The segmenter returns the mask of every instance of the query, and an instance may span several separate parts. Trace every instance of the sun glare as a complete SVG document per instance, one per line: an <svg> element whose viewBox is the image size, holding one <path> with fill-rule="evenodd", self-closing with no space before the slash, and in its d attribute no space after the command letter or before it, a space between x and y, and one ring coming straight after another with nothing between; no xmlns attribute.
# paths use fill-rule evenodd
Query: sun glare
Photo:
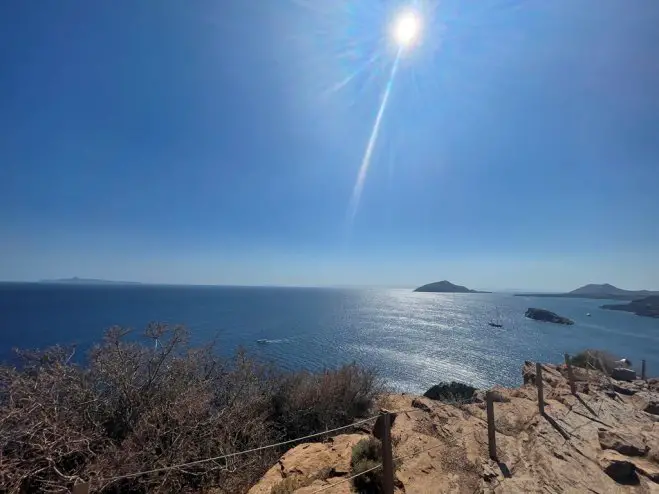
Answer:
<svg viewBox="0 0 659 494"><path fill-rule="evenodd" d="M418 14L412 11L408 11L399 15L394 22L393 33L394 38L399 47L404 48L413 44L418 38L421 27L421 22Z"/></svg>

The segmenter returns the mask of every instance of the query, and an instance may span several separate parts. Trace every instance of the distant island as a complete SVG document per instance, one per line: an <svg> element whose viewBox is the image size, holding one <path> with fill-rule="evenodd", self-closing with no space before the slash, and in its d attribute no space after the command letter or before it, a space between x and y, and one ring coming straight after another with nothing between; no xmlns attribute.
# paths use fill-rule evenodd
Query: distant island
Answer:
<svg viewBox="0 0 659 494"><path fill-rule="evenodd" d="M626 311L632 312L640 316L659 318L659 295L654 295L639 299L634 300L627 304L607 304L602 306L603 309Z"/></svg>
<svg viewBox="0 0 659 494"><path fill-rule="evenodd" d="M415 289L414 292L421 292L444 293L491 293L489 292L484 292L468 289L466 286L456 285L446 280L437 282L431 283L422 286Z"/></svg>
<svg viewBox="0 0 659 494"><path fill-rule="evenodd" d="M599 299L626 300L630 301L651 296L659 295L659 292L655 292L646 290L629 290L621 289L610 284L607 283L603 284L589 284L576 289L567 293L534 293L514 294L518 296L547 297L580 298Z"/></svg>
<svg viewBox="0 0 659 494"><path fill-rule="evenodd" d="M544 309L534 308L528 308L525 314L525 317L536 320L546 322L569 325L573 325L575 323L568 318L560 316L553 312Z"/></svg>
<svg viewBox="0 0 659 494"><path fill-rule="evenodd" d="M40 280L39 283L50 284L63 284L106 285L139 285L139 282L119 281L115 281L99 279L81 278L75 277L70 278L46 280Z"/></svg>

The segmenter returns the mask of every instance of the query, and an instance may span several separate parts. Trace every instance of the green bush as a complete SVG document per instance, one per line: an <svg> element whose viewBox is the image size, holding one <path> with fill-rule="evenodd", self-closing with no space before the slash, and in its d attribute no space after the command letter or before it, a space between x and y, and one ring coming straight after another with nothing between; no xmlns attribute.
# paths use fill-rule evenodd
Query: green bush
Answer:
<svg viewBox="0 0 659 494"><path fill-rule="evenodd" d="M131 339L130 332L119 328L110 329L102 342L91 350L83 365L74 364L73 349L57 347L37 352L19 352L20 366L0 365L0 492L66 492L80 479L91 482L93 492L185 492L219 486L225 492L244 492L283 454L283 449L269 449L243 458L212 462L109 482L100 480L228 454L296 437L299 432L318 432L335 426L348 424L371 407L377 390L377 380L373 373L352 365L318 374L277 372L250 359L241 351L230 359L219 358L212 346L193 348L188 345L188 331L156 324L148 327L142 340Z"/></svg>
<svg viewBox="0 0 659 494"><path fill-rule="evenodd" d="M351 465L351 475L356 475L365 472L382 464L382 445L380 441L375 438L371 437L360 441L352 448ZM383 472L381 467L354 478L352 482L354 487L359 493L368 494L375 494L383 492Z"/></svg>

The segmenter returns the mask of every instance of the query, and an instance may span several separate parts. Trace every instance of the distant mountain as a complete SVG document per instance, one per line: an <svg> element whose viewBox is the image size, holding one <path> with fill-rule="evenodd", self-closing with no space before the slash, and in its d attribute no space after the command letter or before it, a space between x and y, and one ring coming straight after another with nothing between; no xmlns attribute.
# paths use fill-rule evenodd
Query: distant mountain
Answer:
<svg viewBox="0 0 659 494"><path fill-rule="evenodd" d="M610 284L606 283L607 284L589 284L572 291L568 293L575 295L604 296L611 296L611 295L627 297L649 296L654 293L647 290L632 291L630 290L621 289Z"/></svg>
<svg viewBox="0 0 659 494"><path fill-rule="evenodd" d="M430 283L417 288L413 291L418 292L448 293L488 293L469 289L466 286L456 285L446 280L437 282Z"/></svg>
<svg viewBox="0 0 659 494"><path fill-rule="evenodd" d="M139 285L139 282L118 281L114 281L99 279L93 279L73 277L73 278L58 279L48 280L41 280L40 283L51 284L63 284L106 285L110 284L113 285Z"/></svg>
<svg viewBox="0 0 659 494"><path fill-rule="evenodd" d="M659 292L655 292L646 290L627 290L619 288L607 283L603 284L589 284L576 289L567 293L545 293L515 294L518 296L553 297L576 298L604 299L625 300L633 300L655 295L659 295Z"/></svg>
<svg viewBox="0 0 659 494"><path fill-rule="evenodd" d="M602 308L607 309L633 312L637 315L649 317L659 318L659 295L655 295L635 300L627 304L615 304L603 305Z"/></svg>

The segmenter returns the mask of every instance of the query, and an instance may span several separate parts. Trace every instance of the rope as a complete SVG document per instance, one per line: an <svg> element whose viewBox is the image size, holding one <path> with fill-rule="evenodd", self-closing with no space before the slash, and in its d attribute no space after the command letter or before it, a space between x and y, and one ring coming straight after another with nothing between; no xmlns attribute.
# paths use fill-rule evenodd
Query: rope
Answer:
<svg viewBox="0 0 659 494"><path fill-rule="evenodd" d="M157 473L175 469L188 467L212 461L217 461L250 453L258 452L264 450L278 447L297 442L325 435L360 425L376 419L379 415L378 415L344 426L329 430L277 443L259 447L239 452L231 453L221 456L194 461L135 473L123 475L107 479L99 479L109 483L128 478L132 478L148 474Z"/></svg>

